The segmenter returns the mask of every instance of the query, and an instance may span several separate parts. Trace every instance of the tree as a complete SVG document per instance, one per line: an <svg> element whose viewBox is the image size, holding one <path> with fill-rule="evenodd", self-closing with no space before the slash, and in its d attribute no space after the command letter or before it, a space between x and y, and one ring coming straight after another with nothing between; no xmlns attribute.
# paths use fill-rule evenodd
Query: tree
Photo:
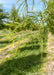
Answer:
<svg viewBox="0 0 54 75"><path fill-rule="evenodd" d="M23 10L23 15L25 15L27 17L29 11L28 11L28 3L27 3L27 0L23 0L23 1L17 0L17 4L20 1L22 3L19 5L19 7L18 7L18 12L19 12L19 9L21 13L22 13ZM32 0L32 9L34 8L34 0ZM21 9L21 10L20 9Z"/></svg>
<svg viewBox="0 0 54 75"><path fill-rule="evenodd" d="M53 11L54 7L54 0L48 0L46 11L46 15L47 13L48 15L46 22L47 20L47 24L51 32L54 33L54 9Z"/></svg>
<svg viewBox="0 0 54 75"><path fill-rule="evenodd" d="M14 21L12 22L14 23L18 18L18 13L16 9L15 10L15 5L13 5L11 10L10 13L10 20Z"/></svg>
<svg viewBox="0 0 54 75"><path fill-rule="evenodd" d="M4 12L1 4L0 5L0 23L3 23L3 19L5 18Z"/></svg>
<svg viewBox="0 0 54 75"><path fill-rule="evenodd" d="M0 4L0 29L4 26L3 23L5 18L7 17L6 14L3 9L2 4Z"/></svg>

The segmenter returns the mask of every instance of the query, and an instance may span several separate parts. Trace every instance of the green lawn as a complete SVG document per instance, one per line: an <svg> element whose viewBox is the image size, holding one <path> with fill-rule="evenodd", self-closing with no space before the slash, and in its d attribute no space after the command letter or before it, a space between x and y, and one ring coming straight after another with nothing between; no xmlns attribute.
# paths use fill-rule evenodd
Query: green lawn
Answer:
<svg viewBox="0 0 54 75"><path fill-rule="evenodd" d="M37 33L36 36L34 31L31 35L31 33L27 34L29 32L24 33L27 35L22 36L22 33L20 37L21 38L17 37L21 40L23 38L24 38L28 37L29 39L27 42L27 43L20 44L17 46L18 47L13 50L8 52L8 51L5 53L12 53L11 57L10 57L7 59L6 57L5 61L0 64L0 75L36 75L38 74L32 74L38 72L38 73L41 72L39 73L44 72L43 70L43 66L44 62L43 62L45 57L48 56L46 55L48 54L43 52L43 60L41 60L40 44L39 46L38 41L36 37L37 37ZM6 41L3 41L2 44L4 44L4 42L5 42L7 46L8 42ZM29 73L30 71L30 74Z"/></svg>
<svg viewBox="0 0 54 75"><path fill-rule="evenodd" d="M0 31L1 35L0 35L0 48L3 48L6 47L7 45L9 45L14 42L12 40L15 39L15 42L22 40L22 39L26 38L31 35L31 32L28 32L28 31L27 32L21 32L16 34L10 35L11 33L10 31L8 32L8 31L4 32L4 30ZM9 34L8 37L7 37L7 32ZM5 39L9 37L10 39ZM1 40L2 39L4 38L4 40ZM3 34L4 33L4 35ZM10 32L10 33L9 33ZM36 32L35 32L36 33ZM13 37L14 37L14 38Z"/></svg>

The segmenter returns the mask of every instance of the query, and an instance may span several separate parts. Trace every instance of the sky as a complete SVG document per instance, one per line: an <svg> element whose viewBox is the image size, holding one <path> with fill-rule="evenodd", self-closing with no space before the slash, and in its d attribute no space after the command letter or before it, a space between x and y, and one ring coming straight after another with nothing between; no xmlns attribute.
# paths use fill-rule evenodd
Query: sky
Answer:
<svg viewBox="0 0 54 75"><path fill-rule="evenodd" d="M17 3L16 4L17 0L0 0L0 4L3 4L3 6L6 11L10 11L13 4L15 4L16 8L18 8L18 7L20 3L21 2ZM35 0L34 5L34 9L35 11L39 11L42 10L43 7L42 4L41 5L39 1L41 0ZM32 6L32 2L31 1L33 0L28 0L28 2L30 9L28 10L31 10ZM24 0L22 0L22 1L23 1Z"/></svg>

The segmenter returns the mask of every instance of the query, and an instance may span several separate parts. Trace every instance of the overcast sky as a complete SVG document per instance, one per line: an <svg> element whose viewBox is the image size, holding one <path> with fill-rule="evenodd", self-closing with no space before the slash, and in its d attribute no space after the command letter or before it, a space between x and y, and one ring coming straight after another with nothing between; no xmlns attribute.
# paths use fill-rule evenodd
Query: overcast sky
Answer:
<svg viewBox="0 0 54 75"><path fill-rule="evenodd" d="M17 0L0 0L0 4L3 4L4 9L6 9L6 11L10 11L13 4L15 4L17 9L17 7L18 7L20 3L16 4ZM43 7L42 4L39 3L40 0L35 0L35 5L34 6L36 7L33 9L37 11L42 10ZM32 2L31 1L33 0L28 0L28 2L31 9ZM22 0L22 1L23 1L24 0Z"/></svg>

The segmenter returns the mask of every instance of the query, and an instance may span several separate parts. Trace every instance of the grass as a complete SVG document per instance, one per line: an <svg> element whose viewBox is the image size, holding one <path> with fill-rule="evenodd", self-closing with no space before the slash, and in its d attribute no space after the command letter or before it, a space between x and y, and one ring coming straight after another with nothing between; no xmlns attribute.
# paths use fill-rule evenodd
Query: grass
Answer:
<svg viewBox="0 0 54 75"><path fill-rule="evenodd" d="M0 39L4 37L3 35L0 35Z"/></svg>
<svg viewBox="0 0 54 75"><path fill-rule="evenodd" d="M27 32L21 32L7 37L10 37L10 39L5 39L8 38L2 35L2 38L0 39L5 38L4 40L0 40L0 48L3 48L7 46L8 45L12 44L14 42L12 41L14 36L15 40L15 42L16 42L28 37L29 36L30 36L35 33L37 32L35 32L29 31L31 32L25 31ZM0 32L3 33L3 31ZM6 30L6 32L7 32L7 31ZM7 36L7 33L6 34ZM32 33L32 34L31 35L31 33Z"/></svg>
<svg viewBox="0 0 54 75"><path fill-rule="evenodd" d="M37 72L41 72L42 70L42 66L43 62L41 62L40 54L36 54L38 55L31 55L24 57L26 56L22 57L19 57L16 55L10 59L0 65L0 75L16 75L20 73L21 71L21 75L23 75L23 72L27 73L25 72L32 72L30 73L34 72L32 73Z"/></svg>
<svg viewBox="0 0 54 75"><path fill-rule="evenodd" d="M6 46L7 46L7 43L9 45L10 44L9 40L5 40L1 41L1 39L2 39L10 32L5 30L0 30L0 48L2 48Z"/></svg>
<svg viewBox="0 0 54 75"><path fill-rule="evenodd" d="M0 48L2 48L12 43L13 42L9 42L9 40L3 40L5 41L0 41Z"/></svg>
<svg viewBox="0 0 54 75"><path fill-rule="evenodd" d="M0 48L2 48L6 46L12 44L10 43L14 43L13 42L11 37L13 37L13 36L9 36L11 39L8 39L0 40ZM23 36L21 32L20 34L17 35L20 35L18 38L16 34L15 42L19 41L29 36L31 34L27 33L27 34ZM1 35L3 36L0 36L1 39L5 37L6 36ZM10 42L10 40L11 40L11 41Z"/></svg>
<svg viewBox="0 0 54 75"><path fill-rule="evenodd" d="M48 54L43 52L43 60L41 60L40 44L39 46L38 41L37 38L36 40L37 34L35 35L33 32L32 34L30 33L28 34L26 33L28 32L24 33L28 35L23 36L24 37L20 36L22 37L18 39L22 40L20 39L25 38L29 36L30 39L25 43L26 42L23 43L18 45L15 49L10 51L6 51L6 54L12 53L12 55L10 57L5 59L5 61L3 61L0 65L0 75L36 75L38 74L31 74L33 73L39 72L37 73L41 72L39 73L44 72L43 69L44 59L47 55ZM29 73L30 71L32 73L30 74ZM7 44L9 43L7 42L6 42ZM3 41L2 44L4 43Z"/></svg>

